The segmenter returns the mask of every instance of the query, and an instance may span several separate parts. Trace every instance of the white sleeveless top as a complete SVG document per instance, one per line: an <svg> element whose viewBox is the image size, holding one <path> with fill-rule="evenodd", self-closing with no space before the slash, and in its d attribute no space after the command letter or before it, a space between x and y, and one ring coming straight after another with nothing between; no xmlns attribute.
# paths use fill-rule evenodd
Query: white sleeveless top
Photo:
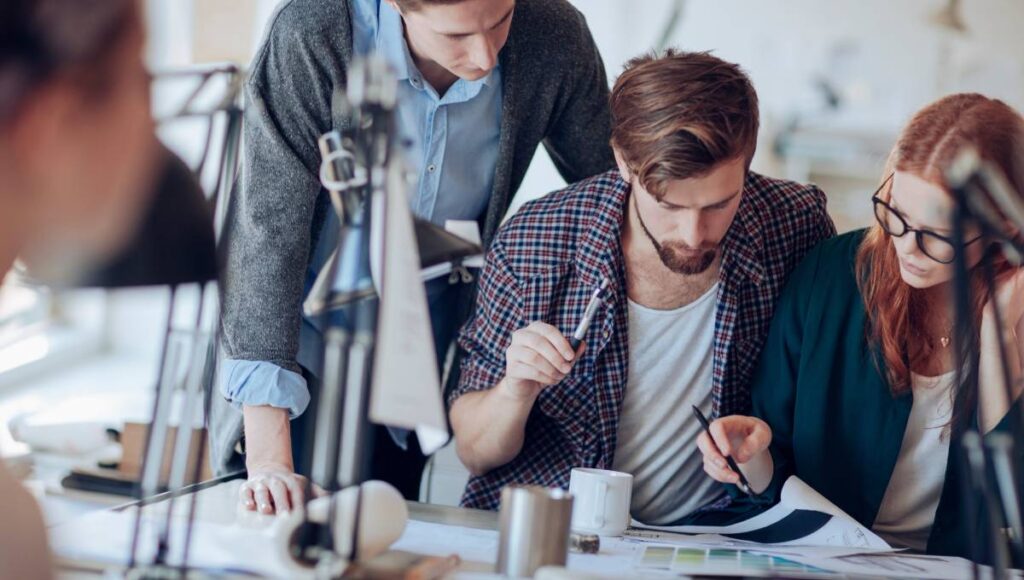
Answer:
<svg viewBox="0 0 1024 580"><path fill-rule="evenodd" d="M926 548L944 483L950 444L948 430L943 427L950 421L952 408L951 390L956 374L951 372L934 378L911 374L913 402L899 455L872 530L893 546L922 551Z"/></svg>

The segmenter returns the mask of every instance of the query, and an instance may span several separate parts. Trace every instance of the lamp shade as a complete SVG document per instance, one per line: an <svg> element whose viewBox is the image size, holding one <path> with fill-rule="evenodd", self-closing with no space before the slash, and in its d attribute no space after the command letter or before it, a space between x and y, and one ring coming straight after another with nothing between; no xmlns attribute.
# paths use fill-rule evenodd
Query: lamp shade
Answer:
<svg viewBox="0 0 1024 580"><path fill-rule="evenodd" d="M213 223L213 212L202 188L192 171L179 157L167 150L160 176L155 182L156 191L131 242L124 246L124 250L94 271L87 274L77 286L111 288L208 282L217 278L218 261Z"/></svg>

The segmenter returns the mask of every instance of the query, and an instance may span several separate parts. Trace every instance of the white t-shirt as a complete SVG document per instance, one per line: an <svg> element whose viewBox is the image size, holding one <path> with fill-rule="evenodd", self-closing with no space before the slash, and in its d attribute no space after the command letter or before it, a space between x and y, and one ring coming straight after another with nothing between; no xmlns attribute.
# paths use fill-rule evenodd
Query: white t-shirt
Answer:
<svg viewBox="0 0 1024 580"><path fill-rule="evenodd" d="M873 527L876 533L892 545L925 551L944 483L950 444L948 432L944 427L950 421L952 408L950 394L955 376L953 372L935 377L927 377L911 374L913 402L899 455Z"/></svg>
<svg viewBox="0 0 1024 580"><path fill-rule="evenodd" d="M674 522L721 494L722 487L704 473L696 439L702 428L692 413L691 405L696 405L708 416L711 408L712 368L715 315L719 285L717 283L700 298L684 307L672 310L654 310L629 301L629 362L628 379L620 416L614 469L634 475L631 512L634 518L648 524L665 524Z"/></svg>

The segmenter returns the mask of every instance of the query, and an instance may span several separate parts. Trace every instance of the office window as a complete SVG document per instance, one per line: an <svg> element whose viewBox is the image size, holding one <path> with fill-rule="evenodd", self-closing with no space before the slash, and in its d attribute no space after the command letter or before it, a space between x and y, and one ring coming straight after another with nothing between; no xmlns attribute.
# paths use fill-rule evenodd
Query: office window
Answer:
<svg viewBox="0 0 1024 580"><path fill-rule="evenodd" d="M49 290L25 283L13 269L0 281L0 350L31 333L41 331L46 325L51 313L52 295Z"/></svg>
<svg viewBox="0 0 1024 580"><path fill-rule="evenodd" d="M106 294L101 290L81 290L57 292L49 288L34 285L13 271L7 273L0 284L0 388L15 384L40 372L62 368L74 360L103 350L107 307Z"/></svg>

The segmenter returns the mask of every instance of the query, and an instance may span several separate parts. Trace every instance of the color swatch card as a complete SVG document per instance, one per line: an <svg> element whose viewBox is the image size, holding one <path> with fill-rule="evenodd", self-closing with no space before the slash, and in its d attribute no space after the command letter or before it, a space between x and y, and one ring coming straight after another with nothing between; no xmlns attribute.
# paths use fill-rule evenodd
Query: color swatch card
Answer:
<svg viewBox="0 0 1024 580"><path fill-rule="evenodd" d="M833 577L837 574L824 569L796 562L783 557L756 553L745 550L716 548L707 549L663 546L650 546L645 548L639 567L640 569L661 570L690 575L736 575L740 576L820 578Z"/></svg>

